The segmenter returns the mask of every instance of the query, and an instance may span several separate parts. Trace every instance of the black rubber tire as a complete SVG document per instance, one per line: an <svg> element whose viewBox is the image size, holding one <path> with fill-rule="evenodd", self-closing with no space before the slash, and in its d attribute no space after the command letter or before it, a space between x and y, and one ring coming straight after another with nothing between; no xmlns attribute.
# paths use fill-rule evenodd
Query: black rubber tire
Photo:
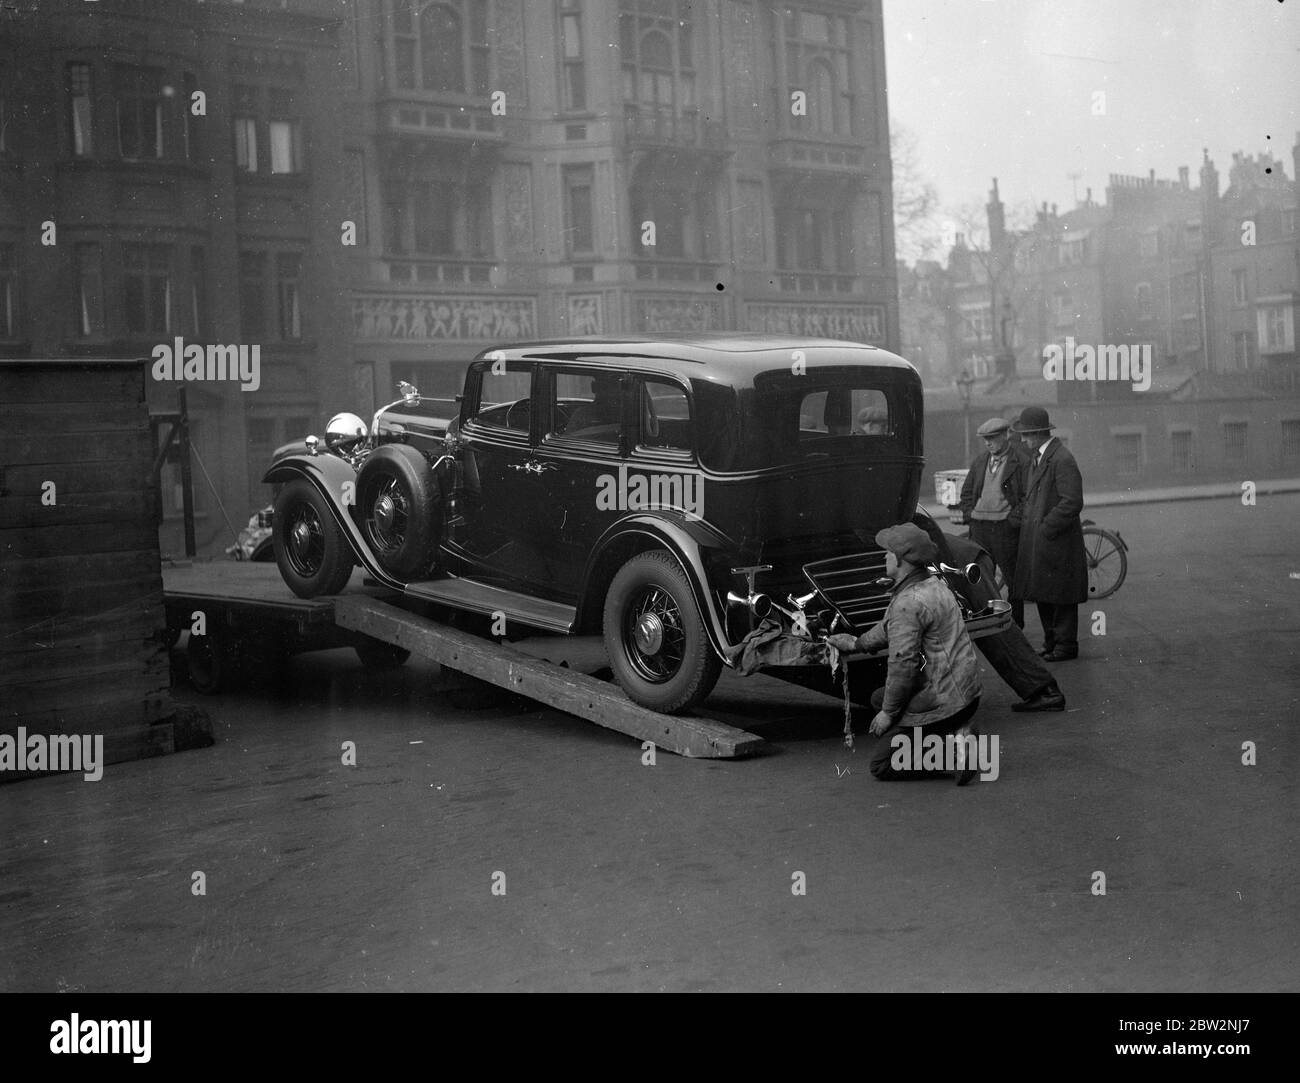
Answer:
<svg viewBox="0 0 1300 1083"><path fill-rule="evenodd" d="M442 505L440 488L430 465L421 453L405 444L387 444L378 448L368 456L358 476L356 510L363 537L380 566L396 579L406 582L426 576L435 566L441 530Z"/></svg>
<svg viewBox="0 0 1300 1083"><path fill-rule="evenodd" d="M186 648L186 659L190 684L199 694L214 695L224 690L230 679L233 660L231 646L220 632L211 629L207 634L197 635L190 633Z"/></svg>
<svg viewBox="0 0 1300 1083"><path fill-rule="evenodd" d="M351 576L354 562L350 545L334 518L326 498L307 480L299 478L286 484L276 499L272 527L275 558L283 579L297 596L307 598L341 593Z"/></svg>
<svg viewBox="0 0 1300 1083"><path fill-rule="evenodd" d="M369 670L383 671L392 670L400 667L409 659L411 652L406 649L374 639L368 639L355 644L354 649L361 663Z"/></svg>
<svg viewBox="0 0 1300 1083"><path fill-rule="evenodd" d="M723 665L711 644L689 582L678 563L666 550L653 550L631 558L612 579L606 598L603 616L604 643L614 677L630 699L647 708L666 714L680 713L702 701L712 691ZM659 645L638 646L632 631L640 613L648 609L659 625Z"/></svg>

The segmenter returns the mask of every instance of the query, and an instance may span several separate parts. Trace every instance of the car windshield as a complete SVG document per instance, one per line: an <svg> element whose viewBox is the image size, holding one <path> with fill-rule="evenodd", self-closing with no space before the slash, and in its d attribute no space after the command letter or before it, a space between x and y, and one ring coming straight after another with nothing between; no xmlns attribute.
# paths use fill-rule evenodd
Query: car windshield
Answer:
<svg viewBox="0 0 1300 1083"><path fill-rule="evenodd" d="M864 460L882 455L921 454L921 390L914 376L890 370L846 368L812 371L803 376L780 371L756 376L753 388L734 389L700 381L694 382L704 437L700 455L705 466L718 471L740 471L770 468L834 458Z"/></svg>

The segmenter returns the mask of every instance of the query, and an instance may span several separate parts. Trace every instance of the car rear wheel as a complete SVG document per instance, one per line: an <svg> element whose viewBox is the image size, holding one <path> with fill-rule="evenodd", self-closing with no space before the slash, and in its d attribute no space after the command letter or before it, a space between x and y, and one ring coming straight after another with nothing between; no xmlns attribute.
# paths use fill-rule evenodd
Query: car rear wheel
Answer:
<svg viewBox="0 0 1300 1083"><path fill-rule="evenodd" d="M417 450L403 445L388 444L376 449L367 459L358 476L357 501L363 535L380 566L397 580L408 581L425 576L435 563L440 532L441 501L438 483L429 464Z"/></svg>
<svg viewBox="0 0 1300 1083"><path fill-rule="evenodd" d="M603 617L604 640L613 674L630 699L641 705L663 713L681 713L703 700L715 686L722 665L709 640L686 574L667 551L656 550L635 556L617 572L608 590Z"/></svg>
<svg viewBox="0 0 1300 1083"><path fill-rule="evenodd" d="M340 593L350 578L353 566L353 556L346 538L334 519L324 496L306 479L295 479L286 485L276 500L272 528L275 559L285 583L300 597L307 598Z"/></svg>

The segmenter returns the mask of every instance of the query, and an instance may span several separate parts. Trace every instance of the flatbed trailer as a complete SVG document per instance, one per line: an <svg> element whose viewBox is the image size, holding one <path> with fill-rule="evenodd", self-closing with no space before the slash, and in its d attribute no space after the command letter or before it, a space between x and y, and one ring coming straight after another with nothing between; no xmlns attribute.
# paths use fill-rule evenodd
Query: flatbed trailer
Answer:
<svg viewBox="0 0 1300 1083"><path fill-rule="evenodd" d="M365 664L382 669L401 664L409 654L418 654L448 668L687 757L736 758L754 754L764 745L760 737L710 717L662 715L632 703L616 685L524 653L510 645L447 624L429 613L429 607L356 576L341 595L307 600L296 597L283 582L275 564L230 561L165 564L163 581L169 640L174 645L182 632L191 632L186 649L193 685L203 693L218 693L247 659L271 660L309 651L353 647Z"/></svg>

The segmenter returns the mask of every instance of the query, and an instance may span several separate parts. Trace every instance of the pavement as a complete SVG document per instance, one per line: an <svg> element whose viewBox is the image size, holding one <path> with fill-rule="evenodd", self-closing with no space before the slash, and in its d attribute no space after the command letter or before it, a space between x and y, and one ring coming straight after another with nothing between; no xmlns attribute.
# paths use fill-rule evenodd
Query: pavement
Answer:
<svg viewBox="0 0 1300 1083"><path fill-rule="evenodd" d="M857 748L843 747L841 703L761 676L726 679L710 701L768 740L767 754L741 761L690 760L659 751L651 767L637 741L528 702L490 692L415 660L394 674L367 674L346 650L297 657L286 673L201 702L213 713L216 746L107 768L100 783L62 775L0 786L0 991L396 990L1271 991L1300 989L1300 640L1300 495L1276 493L1249 508L1229 499L1114 508L1105 521L1129 542L1129 579L1115 596L1082 608L1082 657L1055 667L1070 705L1064 714L1016 715L1014 694L988 671L978 721L1001 741L999 778L958 789L950 780L880 783L866 771L868 713L856 714ZM355 743L356 766L345 766L345 742Z"/></svg>

